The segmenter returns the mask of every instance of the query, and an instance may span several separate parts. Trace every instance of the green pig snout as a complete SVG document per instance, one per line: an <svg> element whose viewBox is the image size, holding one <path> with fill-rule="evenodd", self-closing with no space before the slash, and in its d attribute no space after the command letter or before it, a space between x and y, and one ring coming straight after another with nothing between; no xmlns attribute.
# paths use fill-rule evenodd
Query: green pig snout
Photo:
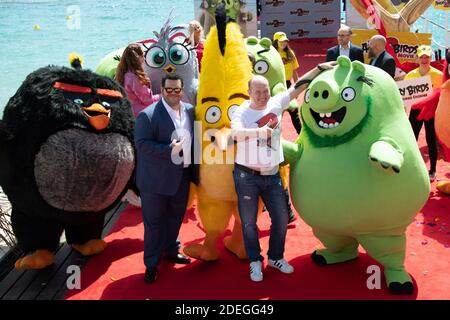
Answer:
<svg viewBox="0 0 450 320"><path fill-rule="evenodd" d="M324 111L324 112L329 111L335 107L337 102L339 98L339 88L335 82L328 82L321 80L318 81L310 88L309 97L311 103L311 107L317 112Z"/></svg>

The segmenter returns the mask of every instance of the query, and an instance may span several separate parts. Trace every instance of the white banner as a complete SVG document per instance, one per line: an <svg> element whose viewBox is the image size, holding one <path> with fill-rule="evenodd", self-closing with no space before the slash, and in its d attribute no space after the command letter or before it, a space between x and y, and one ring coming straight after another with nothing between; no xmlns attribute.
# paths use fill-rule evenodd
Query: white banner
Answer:
<svg viewBox="0 0 450 320"><path fill-rule="evenodd" d="M284 31L289 39L314 38L320 38L335 37L340 26L340 0L261 0L261 14L260 18L261 28L261 36L272 38L273 34L278 31Z"/></svg>
<svg viewBox="0 0 450 320"><path fill-rule="evenodd" d="M412 104L416 102L420 101L427 97L431 95L433 91L432 87L431 76L422 77L406 80L398 81L396 82L403 100L407 114L409 114L410 109Z"/></svg>

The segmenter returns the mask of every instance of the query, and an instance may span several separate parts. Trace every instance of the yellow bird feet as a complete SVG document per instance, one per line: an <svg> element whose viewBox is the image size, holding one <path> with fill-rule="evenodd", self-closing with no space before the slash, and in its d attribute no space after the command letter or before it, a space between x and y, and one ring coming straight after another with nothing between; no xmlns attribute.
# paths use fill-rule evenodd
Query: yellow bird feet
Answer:
<svg viewBox="0 0 450 320"><path fill-rule="evenodd" d="M35 252L22 258L17 260L15 264L15 268L20 270L31 269L42 269L54 263L54 257L53 253L47 250L36 250Z"/></svg>
<svg viewBox="0 0 450 320"><path fill-rule="evenodd" d="M104 240L98 239L92 239L81 245L79 244L72 244L72 248L79 252L84 256L87 256L97 254L103 252L106 246L106 242Z"/></svg>
<svg viewBox="0 0 450 320"><path fill-rule="evenodd" d="M232 236L226 236L224 239L224 244L226 248L234 254L240 259L247 259L247 255L242 239L241 240L237 240L236 238L231 235Z"/></svg>
<svg viewBox="0 0 450 320"><path fill-rule="evenodd" d="M219 258L219 254L216 248L210 248L203 244L196 244L194 245L186 246L183 250L184 254L188 255L188 256L199 260L206 261L213 261L218 259Z"/></svg>
<svg viewBox="0 0 450 320"><path fill-rule="evenodd" d="M446 180L448 181L439 181L436 185L437 190L445 194L450 195L450 181Z"/></svg>

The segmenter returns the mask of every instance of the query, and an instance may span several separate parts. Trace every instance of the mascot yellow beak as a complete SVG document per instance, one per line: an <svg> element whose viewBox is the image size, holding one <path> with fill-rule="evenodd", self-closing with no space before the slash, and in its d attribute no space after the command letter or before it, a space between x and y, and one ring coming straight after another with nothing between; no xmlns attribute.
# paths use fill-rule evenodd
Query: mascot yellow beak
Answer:
<svg viewBox="0 0 450 320"><path fill-rule="evenodd" d="M230 145L234 142L233 141L230 137L231 133L231 129L227 127L222 127L221 129L216 131L212 137L213 137L212 141L213 141L220 151L224 152L228 147Z"/></svg>
<svg viewBox="0 0 450 320"><path fill-rule="evenodd" d="M164 68L164 71L167 73L173 73L176 71L176 67L174 67L174 66L170 64L168 65Z"/></svg>
<svg viewBox="0 0 450 320"><path fill-rule="evenodd" d="M88 107L86 107L82 108L82 109L90 124L94 128L99 131L104 129L108 126L110 118L111 110L107 110L101 105L97 103L94 103L94 104Z"/></svg>

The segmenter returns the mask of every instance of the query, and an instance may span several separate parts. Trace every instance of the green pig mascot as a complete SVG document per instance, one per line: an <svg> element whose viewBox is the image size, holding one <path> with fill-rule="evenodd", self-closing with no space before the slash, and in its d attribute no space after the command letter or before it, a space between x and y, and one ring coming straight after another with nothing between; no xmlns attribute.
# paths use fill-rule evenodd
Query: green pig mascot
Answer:
<svg viewBox="0 0 450 320"><path fill-rule="evenodd" d="M406 241L405 230L428 199L430 188L428 174L403 107L403 103L395 83L383 70L356 61L352 62L346 57L340 56L336 67L317 76L309 85L301 109L303 129L296 143L283 142L285 157L291 166L290 177L291 196L295 207L304 221L312 227L315 236L324 244L325 248L314 252L311 257L317 265L326 265L344 262L357 258L359 244L375 259L384 266L384 272L388 288L393 293L410 294L415 290L411 278L404 267Z"/></svg>

